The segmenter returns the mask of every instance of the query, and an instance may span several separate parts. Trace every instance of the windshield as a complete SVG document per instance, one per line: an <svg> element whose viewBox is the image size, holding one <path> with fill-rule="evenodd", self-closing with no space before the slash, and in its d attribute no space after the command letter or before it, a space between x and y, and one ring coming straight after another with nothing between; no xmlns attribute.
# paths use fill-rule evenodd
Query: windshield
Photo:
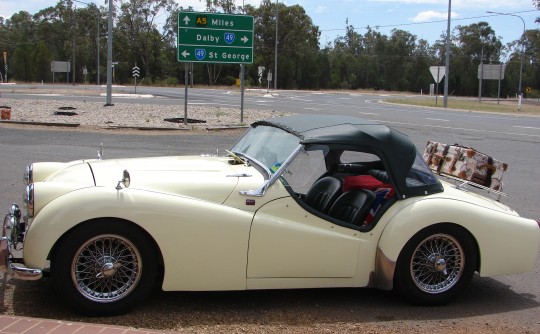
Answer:
<svg viewBox="0 0 540 334"><path fill-rule="evenodd" d="M294 135L274 127L260 125L249 130L235 145L231 150L232 152L243 155L263 165L271 172L275 172L281 165L292 153L298 147L300 139Z"/></svg>

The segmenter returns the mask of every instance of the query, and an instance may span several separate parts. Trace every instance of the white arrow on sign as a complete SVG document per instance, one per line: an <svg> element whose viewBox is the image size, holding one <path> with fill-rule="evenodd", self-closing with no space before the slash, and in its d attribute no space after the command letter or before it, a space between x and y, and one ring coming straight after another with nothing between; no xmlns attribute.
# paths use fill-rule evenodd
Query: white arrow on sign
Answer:
<svg viewBox="0 0 540 334"><path fill-rule="evenodd" d="M249 39L247 39L249 38L245 36L240 39L245 43L247 43Z"/></svg>
<svg viewBox="0 0 540 334"><path fill-rule="evenodd" d="M139 77L140 75L140 68L136 66L135 67L134 66L132 70L133 76L134 77Z"/></svg>
<svg viewBox="0 0 540 334"><path fill-rule="evenodd" d="M186 26L187 25L188 25L190 20L188 16L186 15L184 19L183 20Z"/></svg>
<svg viewBox="0 0 540 334"><path fill-rule="evenodd" d="M184 50L181 54L184 58L188 58L186 57L190 55L191 54L186 51L188 50Z"/></svg>

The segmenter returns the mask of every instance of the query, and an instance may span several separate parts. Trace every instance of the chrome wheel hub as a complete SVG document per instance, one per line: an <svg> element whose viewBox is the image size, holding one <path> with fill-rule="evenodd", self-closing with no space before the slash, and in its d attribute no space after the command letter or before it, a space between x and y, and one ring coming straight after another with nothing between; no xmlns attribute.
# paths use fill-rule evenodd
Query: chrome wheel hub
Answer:
<svg viewBox="0 0 540 334"><path fill-rule="evenodd" d="M71 265L71 278L77 289L83 296L95 302L106 303L119 300L129 295L138 283L142 272L142 261L141 256L138 250L131 241L121 236L115 235L99 235L85 242L76 252Z"/></svg>
<svg viewBox="0 0 540 334"><path fill-rule="evenodd" d="M459 280L463 272L465 263L465 254L460 244L454 237L444 234L437 234L428 237L421 242L415 250L411 259L410 268L410 272L415 285L424 292L436 294L446 291L453 287Z"/></svg>
<svg viewBox="0 0 540 334"><path fill-rule="evenodd" d="M102 264L100 268L97 269L98 273L96 274L96 278L108 278L114 276L119 268L121 267L121 264L114 259L113 257L109 256L104 256L103 259L98 260L97 262Z"/></svg>

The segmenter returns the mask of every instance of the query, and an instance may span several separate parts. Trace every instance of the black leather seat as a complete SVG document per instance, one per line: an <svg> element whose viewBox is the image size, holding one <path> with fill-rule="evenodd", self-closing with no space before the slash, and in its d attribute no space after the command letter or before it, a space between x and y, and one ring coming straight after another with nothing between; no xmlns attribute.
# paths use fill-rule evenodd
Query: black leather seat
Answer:
<svg viewBox="0 0 540 334"><path fill-rule="evenodd" d="M320 179L315 182L307 193L305 199L305 203L314 209L318 211L326 214L336 199L341 195L342 189L342 184L341 180L331 176L327 176Z"/></svg>
<svg viewBox="0 0 540 334"><path fill-rule="evenodd" d="M370 210L375 199L375 195L372 191L365 189L354 189L343 194L338 198L332 206L328 214L330 216L354 225L361 226Z"/></svg>

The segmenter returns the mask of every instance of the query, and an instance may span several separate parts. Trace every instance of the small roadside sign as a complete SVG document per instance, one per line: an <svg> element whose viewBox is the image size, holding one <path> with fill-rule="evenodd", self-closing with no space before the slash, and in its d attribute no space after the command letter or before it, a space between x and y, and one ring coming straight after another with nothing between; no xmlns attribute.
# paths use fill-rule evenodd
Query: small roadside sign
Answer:
<svg viewBox="0 0 540 334"><path fill-rule="evenodd" d="M135 77L139 77L140 75L140 68L135 65L132 70L132 76Z"/></svg>
<svg viewBox="0 0 540 334"><path fill-rule="evenodd" d="M440 83L440 81L444 78L445 74L445 70L446 70L445 66L430 66L430 68L429 69L436 83Z"/></svg>

